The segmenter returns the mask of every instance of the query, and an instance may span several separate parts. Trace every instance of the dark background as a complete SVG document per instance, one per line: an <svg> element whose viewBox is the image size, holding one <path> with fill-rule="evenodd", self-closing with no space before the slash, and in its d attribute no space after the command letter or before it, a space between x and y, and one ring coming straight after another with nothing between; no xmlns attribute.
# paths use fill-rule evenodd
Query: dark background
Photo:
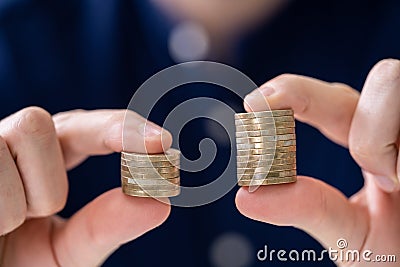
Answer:
<svg viewBox="0 0 400 267"><path fill-rule="evenodd" d="M78 108L88 109L107 108L126 108L135 89L157 71L176 63L169 57L167 41L172 25L163 22L164 18L148 5L147 1L117 0L92 1L88 0L0 0L0 119L26 106L35 105L40 106L52 113ZM294 1L267 26L263 26L245 38L237 48L237 55L231 64L253 79L259 85L281 73L293 73L306 75L325 80L346 83L360 90L369 70L380 59L391 57L400 58L400 1L349 1L339 0L311 1ZM235 189L213 204L195 208L174 208L167 222L157 229L122 247L108 259L104 266L214 266L210 258L215 240L225 236L237 236L250 244L253 261L251 266L314 266L308 263L259 263L256 258L256 252L267 244L272 249L322 249L318 243L301 231L292 228L272 226L249 220L238 213L234 204ZM349 197L362 186L361 172L347 151L324 138L319 132L304 124L297 123L298 173L316 177L336 186ZM70 188L68 204L60 215L68 217L85 204L103 192L120 185L119 174L119 155L91 158L70 173ZM164 105L159 105L159 113L151 118L159 124L173 106L191 97L204 96L223 99L238 111L243 111L240 101L211 86L198 89L192 87L168 95ZM198 158L197 144L193 144L193 140L198 140L207 135L202 126L209 123L199 120L182 132L180 137L182 149L189 158ZM182 181L188 185L192 181L212 179L212 173L218 173L230 148L220 144L218 157L207 173L182 174ZM315 266L334 266L329 261L313 265ZM233 249L228 257L236 254Z"/></svg>

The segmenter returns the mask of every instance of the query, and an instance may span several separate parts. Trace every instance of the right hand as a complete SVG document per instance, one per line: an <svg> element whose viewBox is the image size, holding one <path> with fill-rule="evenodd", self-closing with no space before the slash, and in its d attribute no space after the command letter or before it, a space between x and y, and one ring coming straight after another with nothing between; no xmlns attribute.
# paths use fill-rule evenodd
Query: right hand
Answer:
<svg viewBox="0 0 400 267"><path fill-rule="evenodd" d="M382 262L381 256L400 257L400 194L399 190L400 166L399 144L400 136L400 60L388 59L380 62L371 70L361 94L347 85L335 83L329 83L307 77L294 75L282 75L268 82L248 96L246 110L258 111L265 110L265 96L272 109L292 108L297 119L319 129L324 135L337 143L349 148L350 153L364 172L365 186L349 199L335 188L315 178L299 175L296 183L261 187L251 194L244 187L238 191L236 202L239 211L246 216L256 220L282 226L294 226L307 232L327 248L344 249L338 245L345 239L348 243L344 252L344 261L337 260L338 266L399 266L396 262ZM346 261L347 252L358 250L361 261ZM331 169L327 168L326 172L333 171L337 168L336 162L332 162ZM363 259L362 253L368 250L374 252Z"/></svg>
<svg viewBox="0 0 400 267"><path fill-rule="evenodd" d="M123 194L120 188L111 190L103 194L81 209L70 219L66 220L54 215L64 207L67 198L68 186L66 170L75 167L91 155L101 155L122 151L122 135L125 110L71 111L52 116L43 109L32 107L20 111L0 121L0 236L5 235L0 240L0 266L14 267L23 266L98 266L114 251L121 245L160 225L169 216L170 206L154 199L130 197ZM125 123L124 133L129 135L124 141L124 150L142 153L159 153L169 148L172 142L171 135L154 124L148 123L153 129L146 128L146 137L143 126L145 119L132 112L128 112L129 123Z"/></svg>

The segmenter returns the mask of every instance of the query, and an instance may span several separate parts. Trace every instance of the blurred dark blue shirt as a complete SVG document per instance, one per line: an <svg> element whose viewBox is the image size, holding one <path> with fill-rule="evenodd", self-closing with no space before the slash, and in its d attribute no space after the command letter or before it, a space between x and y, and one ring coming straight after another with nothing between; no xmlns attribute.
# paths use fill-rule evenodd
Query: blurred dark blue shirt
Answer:
<svg viewBox="0 0 400 267"><path fill-rule="evenodd" d="M168 41L171 25L144 0L101 0L1 0L0 5L0 86L1 98L0 119L28 105L38 105L53 113L78 108L88 109L105 108L126 108L135 89L149 77L164 68L175 64L168 53ZM306 75L329 81L344 82L360 90L369 70L378 60L389 57L400 58L400 1L391 0L357 0L351 1L337 0L319 1L294 1L271 22L246 37L238 48L234 67L240 69L259 85L279 74L294 73ZM252 266L262 266L266 263L257 262L256 253L266 244L273 248L306 249L312 248L321 249L317 242L296 229L275 227L246 219L237 212L234 203L235 189L223 198L211 204L195 208L174 208L167 222L155 230L124 246L108 259L104 266L213 266L211 257L216 240L227 235L239 237L250 244L252 261ZM317 131L306 125L298 123L298 173L319 178L337 187L349 196L362 187L362 178L359 169L346 150L330 142ZM61 214L67 217L101 193L119 185L119 155L112 156L91 158L70 173L70 190L68 204ZM200 91L193 90L182 93L171 94L151 119L160 124L172 107L191 97L202 96L224 99L238 111L242 111L240 100L225 96L223 91L211 87ZM199 153L193 141L208 135L201 128L205 122L199 122L181 135L182 150L187 150L189 158L197 158ZM221 146L221 153L209 172L219 172L218 165L230 148ZM182 175L182 180L188 184L193 180L205 178L203 173ZM311 263L285 263L285 266L312 266ZM334 266L329 261L314 266ZM283 266L284 263L275 262L270 266ZM233 248L228 256L236 253Z"/></svg>

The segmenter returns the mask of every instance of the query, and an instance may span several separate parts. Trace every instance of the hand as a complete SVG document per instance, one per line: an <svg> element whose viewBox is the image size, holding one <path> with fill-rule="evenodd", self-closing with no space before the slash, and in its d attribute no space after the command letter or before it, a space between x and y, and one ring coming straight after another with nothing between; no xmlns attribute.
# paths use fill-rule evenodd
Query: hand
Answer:
<svg viewBox="0 0 400 267"><path fill-rule="evenodd" d="M100 265L106 258L122 244L134 239L162 223L169 216L170 206L153 199L129 197L123 194L120 188L111 190L101 195L79 211L71 219L66 220L54 215L64 207L66 201L68 188L66 169L71 169L91 155L101 155L122 151L122 130L125 111L74 111L62 113L52 117L45 111L39 108L31 107L20 111L0 121L0 236L5 235L0 242L0 266L14 267L37 266L66 266L83 267ZM171 135L157 126L147 123L146 136L144 136L144 119L132 112L127 112L128 121L125 125L125 133L132 135L125 139L130 143L124 143L124 150L138 152L160 153L171 145L172 140Z"/></svg>
<svg viewBox="0 0 400 267"><path fill-rule="evenodd" d="M374 254L395 255L399 261L400 251L400 198L399 187L400 165L399 149L400 131L400 60L384 60L377 64L370 72L361 95L355 90L343 84L327 83L310 78L293 75L282 75L268 82L245 98L245 107L247 111L260 111L266 108L261 95L266 97L272 109L290 108L294 110L296 119L314 126L326 136L337 143L349 148L351 154L363 171L366 184L360 191L349 199L336 189L316 179L299 175L297 183L292 184L260 187L256 192L250 193L244 187L238 191L236 199L237 207L242 214L256 220L277 225L293 226L302 229L321 242L324 246L338 249L336 243L339 238L345 238L348 242L348 249L370 249ZM361 262L350 266L366 266L367 262ZM346 265L344 261L338 265Z"/></svg>

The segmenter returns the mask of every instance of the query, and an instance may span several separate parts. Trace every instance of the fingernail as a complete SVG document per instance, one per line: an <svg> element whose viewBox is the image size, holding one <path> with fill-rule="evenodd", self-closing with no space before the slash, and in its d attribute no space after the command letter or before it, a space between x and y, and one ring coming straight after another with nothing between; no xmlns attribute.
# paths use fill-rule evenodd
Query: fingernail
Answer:
<svg viewBox="0 0 400 267"><path fill-rule="evenodd" d="M396 190L397 190L398 184L398 182L386 176L378 176L374 175L375 180L378 185L382 189L387 192L392 192Z"/></svg>
<svg viewBox="0 0 400 267"><path fill-rule="evenodd" d="M264 87L253 91L244 98L244 103L247 111L251 111L253 112L267 110L270 108L266 99L267 96L271 96L275 91L273 88L269 87Z"/></svg>
<svg viewBox="0 0 400 267"><path fill-rule="evenodd" d="M162 130L160 127L153 125L147 122L145 123L141 123L143 124L139 125L138 130L139 134L145 137L150 137L160 135Z"/></svg>

